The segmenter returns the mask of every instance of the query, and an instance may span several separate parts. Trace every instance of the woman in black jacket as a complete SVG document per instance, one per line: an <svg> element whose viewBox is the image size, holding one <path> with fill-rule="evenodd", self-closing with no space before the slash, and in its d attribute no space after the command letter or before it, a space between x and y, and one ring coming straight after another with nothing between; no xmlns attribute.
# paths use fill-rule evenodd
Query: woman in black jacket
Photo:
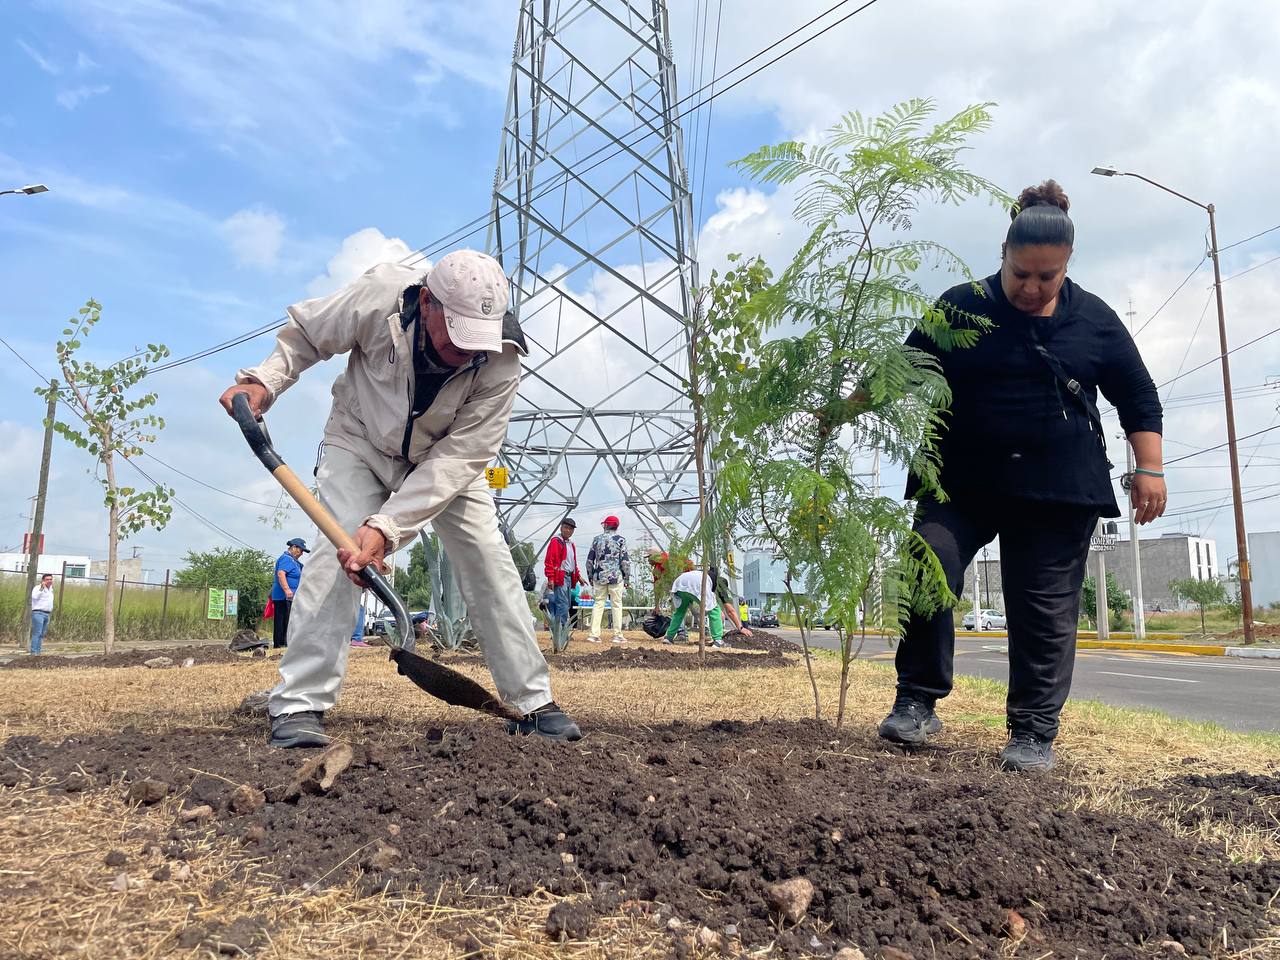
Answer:
<svg viewBox="0 0 1280 960"><path fill-rule="evenodd" d="M938 447L946 503L922 495L914 525L941 560L951 590L959 596L965 570L979 549L998 535L1009 639L1010 679L1006 714L1011 737L1000 758L1006 770L1045 772L1055 764L1052 744L1071 681L1080 598L1091 536L1099 516L1119 516L1096 401L1099 390L1115 405L1137 462L1130 491L1138 523L1147 524L1164 513L1167 495L1162 468L1162 413L1157 391L1130 336L1112 309L1065 276L1075 237L1066 195L1053 180L1022 191L1003 247L1001 270L977 284L961 284L945 292L940 305L955 326L972 325L979 316L989 324L972 348L943 351L918 331L907 342L936 356L953 394ZM928 617L912 616L896 656L898 684L894 708L878 730L884 739L915 746L942 728L933 704L951 691L955 633L950 609ZM912 480L906 495L920 496L919 484Z"/></svg>

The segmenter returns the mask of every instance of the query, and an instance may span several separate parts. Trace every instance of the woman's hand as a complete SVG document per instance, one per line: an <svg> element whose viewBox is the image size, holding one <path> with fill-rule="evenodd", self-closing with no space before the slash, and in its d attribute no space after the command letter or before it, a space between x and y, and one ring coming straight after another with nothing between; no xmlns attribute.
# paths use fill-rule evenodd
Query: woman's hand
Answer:
<svg viewBox="0 0 1280 960"><path fill-rule="evenodd" d="M1135 511L1135 519L1138 524L1147 524L1162 516L1167 504L1167 487L1163 477L1155 477L1141 473L1134 473L1130 493L1131 503Z"/></svg>

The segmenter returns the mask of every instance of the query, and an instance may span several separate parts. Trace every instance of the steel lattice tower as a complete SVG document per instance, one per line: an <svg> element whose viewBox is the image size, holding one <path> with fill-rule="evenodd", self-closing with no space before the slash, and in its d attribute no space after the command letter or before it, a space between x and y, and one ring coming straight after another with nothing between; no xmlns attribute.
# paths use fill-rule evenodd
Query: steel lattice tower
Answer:
<svg viewBox="0 0 1280 960"><path fill-rule="evenodd" d="M506 522L547 530L581 502L583 491L603 467L616 482L628 507L653 534L673 519L687 526L697 512L693 419L688 397L689 322L697 270L688 242L692 213L665 0L522 0L494 189L489 245L512 279L512 302L530 344L524 375L500 459L510 470L511 486L496 501Z"/></svg>

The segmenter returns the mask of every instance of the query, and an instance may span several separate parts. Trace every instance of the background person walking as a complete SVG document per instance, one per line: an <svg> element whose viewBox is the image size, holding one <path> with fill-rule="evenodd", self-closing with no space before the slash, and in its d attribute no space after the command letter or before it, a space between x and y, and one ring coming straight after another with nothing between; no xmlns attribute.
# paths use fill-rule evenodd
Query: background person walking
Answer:
<svg viewBox="0 0 1280 960"><path fill-rule="evenodd" d="M618 533L619 519L615 516L608 516L602 522L603 532L595 537L587 557L586 566L587 577L592 589L593 600L589 641L599 643L607 598L611 610L612 642L621 644L625 639L622 632L624 595L630 580L630 562L624 537Z"/></svg>
<svg viewBox="0 0 1280 960"><path fill-rule="evenodd" d="M1128 331L1111 308L1065 276L1075 237L1065 192L1052 180L1022 191L1006 236L999 272L979 282L956 285L941 297L940 308L955 327L984 327L974 347L944 351L917 330L907 344L935 355L953 395L938 446L945 502L923 491L918 477L910 478L906 496L919 498L914 528L938 556L953 594L962 592L964 571L979 549L998 535L1008 624L1010 676L1006 715L1010 738L1000 757L1006 770L1044 772L1056 763L1052 746L1071 683L1080 596L1090 542L1098 516L1119 516L1096 398L1099 389L1115 406L1138 463L1130 492L1138 524L1150 523L1164 512L1167 496L1162 469L1162 411L1157 391ZM942 728L933 704L951 692L955 633L950 609L927 616L912 615L896 654L897 699L878 731L884 739L916 746Z"/></svg>
<svg viewBox="0 0 1280 960"><path fill-rule="evenodd" d="M288 625L294 596L299 584L304 565L300 561L301 554L310 552L302 538L293 538L287 542L286 550L278 559L275 566L273 586L271 596L274 611L273 622L273 648L283 648L287 646Z"/></svg>
<svg viewBox="0 0 1280 960"><path fill-rule="evenodd" d="M31 627L29 653L33 655L41 654L43 641L53 609L54 597L52 588L53 574L42 574L40 581L33 590L30 597L31 617Z"/></svg>

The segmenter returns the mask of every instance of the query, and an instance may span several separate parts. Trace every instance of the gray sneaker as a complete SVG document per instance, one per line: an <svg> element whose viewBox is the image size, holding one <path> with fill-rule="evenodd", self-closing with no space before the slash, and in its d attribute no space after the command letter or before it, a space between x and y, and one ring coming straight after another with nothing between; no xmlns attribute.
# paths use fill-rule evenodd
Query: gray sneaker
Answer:
<svg viewBox="0 0 1280 960"><path fill-rule="evenodd" d="M1053 769L1056 764L1056 760L1051 741L1026 731L1011 731L1010 741L1000 754L1001 767L1006 771L1033 774L1044 774Z"/></svg>
<svg viewBox="0 0 1280 960"><path fill-rule="evenodd" d="M323 711L300 711L271 717L271 731L269 746L280 748L311 748L328 746L330 739L323 730Z"/></svg>
<svg viewBox="0 0 1280 960"><path fill-rule="evenodd" d="M923 745L929 737L939 732L943 727L931 704L899 693L891 712L879 726L878 733L881 738L896 743L909 746Z"/></svg>

